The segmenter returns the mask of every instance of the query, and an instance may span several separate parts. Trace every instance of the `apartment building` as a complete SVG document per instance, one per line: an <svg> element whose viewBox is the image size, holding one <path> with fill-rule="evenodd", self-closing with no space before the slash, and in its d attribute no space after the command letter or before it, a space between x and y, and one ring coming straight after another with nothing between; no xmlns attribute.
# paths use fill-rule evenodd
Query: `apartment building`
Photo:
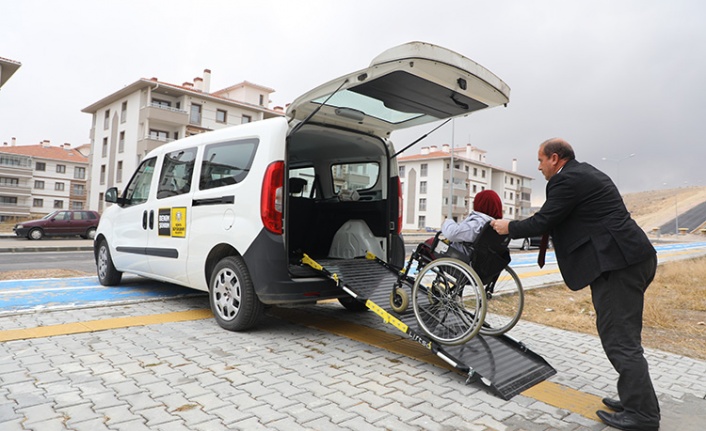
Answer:
<svg viewBox="0 0 706 431"><path fill-rule="evenodd" d="M0 57L0 89L4 85L9 78L21 67L21 63L16 61Z"/></svg>
<svg viewBox="0 0 706 431"><path fill-rule="evenodd" d="M53 147L48 139L37 145L17 145L14 137L10 144L4 143L0 148L0 221L11 221L26 218L37 218L59 209L69 209L78 210L87 208L87 182L88 158L69 144Z"/></svg>
<svg viewBox="0 0 706 431"><path fill-rule="evenodd" d="M92 115L90 138L91 145L89 179L90 189L88 203L90 210L103 210L103 194L106 189L114 186L122 190L145 155L154 148L176 139L225 127L285 115L282 108L269 109L269 96L275 90L246 81L214 92L210 92L211 70L205 69L202 77L197 77L192 81L177 85L160 81L156 78L138 80L90 105L81 111Z"/></svg>
<svg viewBox="0 0 706 431"><path fill-rule="evenodd" d="M488 189L494 190L502 199L504 217L510 219L522 219L530 216L531 190L531 177L517 173L516 160L513 160L512 169L508 170L493 166L486 162L487 152L468 144L464 147L451 149L449 145L443 145L440 151L437 146L423 147L419 154L399 157L398 162L403 192L403 229L423 229L428 228L439 229L452 208L452 219L459 221L466 217L473 208L473 198L478 192Z"/></svg>

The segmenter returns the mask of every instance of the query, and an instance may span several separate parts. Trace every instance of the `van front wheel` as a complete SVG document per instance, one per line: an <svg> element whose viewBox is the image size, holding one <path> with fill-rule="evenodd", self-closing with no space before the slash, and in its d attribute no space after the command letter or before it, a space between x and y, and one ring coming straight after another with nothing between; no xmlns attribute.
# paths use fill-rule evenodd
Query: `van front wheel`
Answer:
<svg viewBox="0 0 706 431"><path fill-rule="evenodd" d="M263 312L263 305L257 297L255 293L252 281L244 261L239 256L228 256L219 261L212 274L209 285L209 297L211 309L217 322L222 328L232 331L240 331L248 329L254 326Z"/></svg>

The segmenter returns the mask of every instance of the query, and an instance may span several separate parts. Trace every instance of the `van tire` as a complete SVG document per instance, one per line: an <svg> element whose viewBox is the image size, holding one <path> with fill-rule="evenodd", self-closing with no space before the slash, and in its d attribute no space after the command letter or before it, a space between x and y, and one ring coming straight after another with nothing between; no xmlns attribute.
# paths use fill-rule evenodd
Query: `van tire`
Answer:
<svg viewBox="0 0 706 431"><path fill-rule="evenodd" d="M106 240L102 240L99 246L96 258L98 279L102 286L114 286L121 282L122 272L118 271L113 264L108 245Z"/></svg>
<svg viewBox="0 0 706 431"><path fill-rule="evenodd" d="M342 297L338 298L339 303L345 308L349 311L354 312L363 312L369 310L365 303L362 302L357 299L350 296L345 296L347 297Z"/></svg>
<svg viewBox="0 0 706 431"><path fill-rule="evenodd" d="M223 328L230 331L243 331L251 328L256 324L263 312L264 307L255 293L254 286L246 265L240 256L229 256L220 260L214 268L210 278L209 287L209 300L211 309L218 324Z"/></svg>

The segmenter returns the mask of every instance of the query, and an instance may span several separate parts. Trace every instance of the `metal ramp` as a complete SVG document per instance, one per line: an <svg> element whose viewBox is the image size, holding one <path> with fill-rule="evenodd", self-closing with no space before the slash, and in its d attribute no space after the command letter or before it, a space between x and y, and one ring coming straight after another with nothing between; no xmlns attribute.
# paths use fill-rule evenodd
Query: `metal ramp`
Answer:
<svg viewBox="0 0 706 431"><path fill-rule="evenodd" d="M443 346L429 339L418 327L417 322L411 307L403 314L394 313L389 304L389 296L398 275L374 260L364 259L339 260L335 259L323 259L307 264L324 272L339 283L342 288L381 317L385 323L390 324L430 350L458 371L467 375L467 382L479 381L500 397L507 400L527 389L555 374L556 370L537 354L531 351L522 343L506 335L500 336L484 336L479 334L466 343L458 346Z"/></svg>

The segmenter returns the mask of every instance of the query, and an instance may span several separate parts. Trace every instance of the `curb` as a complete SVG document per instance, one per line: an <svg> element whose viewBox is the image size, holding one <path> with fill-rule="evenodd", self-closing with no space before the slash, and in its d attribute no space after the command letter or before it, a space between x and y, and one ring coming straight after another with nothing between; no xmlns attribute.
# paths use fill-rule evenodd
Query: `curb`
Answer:
<svg viewBox="0 0 706 431"><path fill-rule="evenodd" d="M50 252L73 251L93 251L93 246L47 246L45 247L18 247L0 248L0 253L9 253L32 252Z"/></svg>

